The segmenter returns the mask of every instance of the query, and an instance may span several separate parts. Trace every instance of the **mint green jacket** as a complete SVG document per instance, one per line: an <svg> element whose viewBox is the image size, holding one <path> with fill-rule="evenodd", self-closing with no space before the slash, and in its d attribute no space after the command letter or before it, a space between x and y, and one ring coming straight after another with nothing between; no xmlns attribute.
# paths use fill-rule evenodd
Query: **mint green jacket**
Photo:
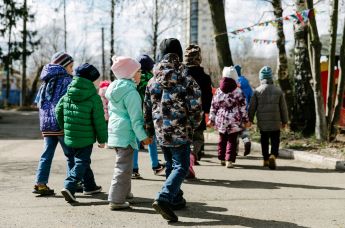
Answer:
<svg viewBox="0 0 345 228"><path fill-rule="evenodd" d="M55 110L57 119L59 125L64 131L64 140L66 145L73 148L80 148L91 145L97 141L102 144L107 142L107 131L102 102L100 97L97 93L95 86L90 80L80 77L74 76L66 94L61 98L57 105Z"/></svg>
<svg viewBox="0 0 345 228"><path fill-rule="evenodd" d="M146 133L144 129L144 122L143 118L141 97L140 96L136 89L136 84L132 80L124 79L119 79L112 82L109 86L106 92L105 97L109 100L108 107L109 114L108 129L108 145L112 147L121 147L125 148L129 145L134 149L138 149L136 138L137 138L141 141L147 138Z"/></svg>

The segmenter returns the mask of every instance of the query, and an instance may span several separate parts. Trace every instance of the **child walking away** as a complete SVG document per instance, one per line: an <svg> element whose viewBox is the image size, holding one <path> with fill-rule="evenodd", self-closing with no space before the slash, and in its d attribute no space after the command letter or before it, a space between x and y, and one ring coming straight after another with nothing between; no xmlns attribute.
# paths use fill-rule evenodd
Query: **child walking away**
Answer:
<svg viewBox="0 0 345 228"><path fill-rule="evenodd" d="M193 147L192 154L194 157L195 165L199 165L198 164L197 160L200 160L202 155L202 148L204 145L204 137L203 133L206 129L205 114L209 114L213 94L212 93L212 83L211 79L209 75L205 73L203 67L200 66L202 60L201 55L201 50L199 46L191 44L186 49L185 54L186 74L191 75L200 87L202 99L202 109L204 113L200 126L194 131L193 138Z"/></svg>
<svg viewBox="0 0 345 228"><path fill-rule="evenodd" d="M278 156L280 140L280 129L281 127L285 128L288 121L288 116L286 104L285 99L281 90L281 89L273 85L272 71L269 66L264 66L259 73L259 77L261 85L254 91L249 108L249 119L252 123L256 113L257 124L260 131L261 137L261 144L263 159L264 159L263 164L264 167L268 166L271 170L276 168L276 159ZM271 141L271 152L269 155L269 141Z"/></svg>
<svg viewBox="0 0 345 228"><path fill-rule="evenodd" d="M152 205L155 210L162 215L164 219L174 222L179 221L173 210L185 207L186 201L183 197L183 193L181 189L181 185L188 172L190 160L190 143L192 142L193 132L199 126L202 117L201 96L200 88L190 75L185 74L184 66L181 64L182 60L182 49L179 41L173 37L162 41L160 45L160 55L162 58L161 62L157 65L154 71L154 76L149 82L146 91L144 106L144 116L146 129L150 136L156 135L158 142L162 149L166 163L166 180L161 190Z"/></svg>
<svg viewBox="0 0 345 228"><path fill-rule="evenodd" d="M233 67L224 67L222 75L224 75L220 83L220 86L213 97L211 107L209 119L209 124L217 127L219 133L218 152L218 158L223 166L225 165L228 168L234 168L233 164L236 160L237 140L238 135L243 129L243 127L249 127L248 117L246 110L246 103L245 98L240 88L237 87L237 73Z"/></svg>
<svg viewBox="0 0 345 228"><path fill-rule="evenodd" d="M84 187L84 194L87 195L101 192L102 187L96 185L93 172L90 166L91 162L91 157L93 145L97 139L100 148L104 148L104 143L107 142L107 130L101 98L97 93L96 89L93 83L100 75L97 69L92 65L85 63L78 67L75 72L76 74L68 90L66 95L61 98L56 108L56 114L59 125L64 130L65 136L65 142L68 147L66 155L68 165L73 164L73 168L69 170L67 177L64 182L64 187L61 192L67 202L76 202L75 192L77 188L78 182L83 181Z"/></svg>
<svg viewBox="0 0 345 228"><path fill-rule="evenodd" d="M106 92L106 97L109 101L109 115L108 131L109 135L108 144L111 147L115 147L116 157L114 172L109 191L108 199L111 210L127 209L130 203L126 200L134 197L131 191L131 177L133 166L133 150L138 148L136 138L146 144L150 144L152 140L148 138L143 127L144 123L140 96L136 89L137 84L140 82L141 72L140 68L141 66L139 62L131 58L119 56L120 57L112 56L113 64L111 68L117 80L111 83Z"/></svg>
<svg viewBox="0 0 345 228"><path fill-rule="evenodd" d="M35 101L39 109L40 125L40 129L44 138L44 150L41 156L36 173L36 184L34 185L33 194L50 195L54 194L54 190L49 188L47 185L49 177L52 162L57 144L59 143L65 153L67 150L63 138L64 132L58 125L55 114L55 109L56 105L62 96L66 93L68 86L72 82L73 64L73 58L65 52L59 52L54 54L50 64L45 65L41 73L40 78L43 82L39 90Z"/></svg>
<svg viewBox="0 0 345 228"><path fill-rule="evenodd" d="M98 93L101 98L103 106L104 112L104 116L107 123L109 119L108 106L108 101L105 96L106 91L110 83L108 80L104 80L99 83L99 89Z"/></svg>
<svg viewBox="0 0 345 228"><path fill-rule="evenodd" d="M235 65L234 67L236 70L238 76L238 80L237 81L245 97L246 101L246 110L248 113L248 110L251 98L253 94L253 91L251 87L247 78L243 75L242 76L241 69L242 69L240 65ZM240 136L242 139L244 146L244 156L246 156L250 154L251 148L251 144L249 132L249 131L245 129L241 132Z"/></svg>
<svg viewBox="0 0 345 228"><path fill-rule="evenodd" d="M145 94L145 92L148 82L153 76L152 70L154 65L154 62L148 55L145 54L138 56L137 60L141 65L141 75L140 82L137 87L137 91L138 91L141 98L142 103L142 105L144 100ZM159 163L156 139L153 135L153 143L148 145L148 150L150 157L151 161L151 165L154 175L158 175L164 172L165 168L165 166L164 165ZM133 163L133 169L132 178L135 179L141 178L140 173L139 175L138 154L139 150L134 150Z"/></svg>

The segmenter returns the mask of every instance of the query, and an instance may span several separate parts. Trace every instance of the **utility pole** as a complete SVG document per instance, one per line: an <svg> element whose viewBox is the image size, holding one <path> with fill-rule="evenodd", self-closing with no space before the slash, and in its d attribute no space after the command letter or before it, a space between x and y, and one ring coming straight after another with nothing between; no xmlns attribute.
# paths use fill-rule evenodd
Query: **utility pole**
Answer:
<svg viewBox="0 0 345 228"><path fill-rule="evenodd" d="M110 32L111 36L110 43L110 59L114 56L114 31L115 15L115 0L111 0L111 23ZM111 70L110 71L110 80L113 81L115 79L113 74ZM112 65L112 61L110 60L110 66Z"/></svg>
<svg viewBox="0 0 345 228"><path fill-rule="evenodd" d="M102 76L103 80L106 80L105 71L105 58L104 43L104 27L101 28L102 38Z"/></svg>
<svg viewBox="0 0 345 228"><path fill-rule="evenodd" d="M26 58L27 52L26 48L27 42L27 21L28 15L27 4L27 0L24 0L24 4L23 9L24 7L23 24L23 50L22 61L23 59L22 66L22 80L21 99L21 106L27 105L26 104L26 92L27 88L26 79L26 64L27 60Z"/></svg>
<svg viewBox="0 0 345 228"><path fill-rule="evenodd" d="M63 6L64 4L63 8L64 6L64 49L66 53L67 51L67 35L66 20L66 0L62 0L64 1Z"/></svg>

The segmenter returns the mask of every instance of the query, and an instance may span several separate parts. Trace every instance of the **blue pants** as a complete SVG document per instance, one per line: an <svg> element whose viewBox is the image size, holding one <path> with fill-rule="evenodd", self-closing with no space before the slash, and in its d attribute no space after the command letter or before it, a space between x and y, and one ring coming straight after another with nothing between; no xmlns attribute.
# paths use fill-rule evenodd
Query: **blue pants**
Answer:
<svg viewBox="0 0 345 228"><path fill-rule="evenodd" d="M164 201L173 204L179 201L178 197L180 197L182 192L180 188L182 183L187 175L190 163L190 144L185 144L178 147L167 147L161 146L166 162L166 180L161 190L157 195L156 200L160 201Z"/></svg>
<svg viewBox="0 0 345 228"><path fill-rule="evenodd" d="M67 148L64 142L64 136L47 136L45 137L44 138L44 150L41 156L38 166L36 174L36 183L39 184L47 184L48 182L51 166L55 152L58 142L61 146L65 154L67 150ZM67 173L69 169L69 167L68 166L67 169Z"/></svg>
<svg viewBox="0 0 345 228"><path fill-rule="evenodd" d="M91 157L93 145L90 145L82 148L68 148L68 150L65 154L67 158L67 163L70 165L74 164L73 168L71 168L64 182L64 187L70 191L73 195L75 192L77 187L77 183L83 180L84 188L85 191L96 189L96 185L93 172L90 166L91 162Z"/></svg>
<svg viewBox="0 0 345 228"><path fill-rule="evenodd" d="M158 153L157 148L156 137L153 137L153 139L152 144L149 144L148 147L148 151L150 156L152 168L154 168L158 167L159 163L158 158ZM138 160L138 150L134 150L133 163L133 169L139 169ZM140 147L140 143L137 139L138 145L138 147Z"/></svg>

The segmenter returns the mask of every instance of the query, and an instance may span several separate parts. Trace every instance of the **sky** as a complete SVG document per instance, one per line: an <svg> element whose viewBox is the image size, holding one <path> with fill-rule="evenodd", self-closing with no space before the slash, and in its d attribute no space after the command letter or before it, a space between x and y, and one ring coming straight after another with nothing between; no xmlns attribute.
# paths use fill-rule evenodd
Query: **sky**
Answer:
<svg viewBox="0 0 345 228"><path fill-rule="evenodd" d="M101 54L101 26L105 27L106 49L109 50L108 46L110 33L108 29L110 25L110 1L98 0L66 0L68 42L68 51L78 52L81 47L85 46L89 55L99 57ZM145 31L150 25L147 16L144 16L144 7L140 4L135 4L136 0L129 0L129 4L122 6L121 15L118 7L115 25L116 47L116 52L122 55L136 56L142 51L148 49L148 44L146 40ZM226 5L225 12L228 31L250 26L259 22L270 20L274 18L271 5L266 2L258 0L226 0ZM32 12L36 13L36 18L33 27L39 31L48 27L55 23L56 26L63 27L63 15L62 0L29 0L28 3L31 8ZM244 42L240 39L265 39L276 40L275 28L271 26L260 28L242 35L230 40L230 45L232 49L238 49L245 52L244 47ZM329 11L330 13L329 0L324 0L324 3L316 5L317 13L317 22L320 35L328 32ZM277 54L277 47L273 44L269 45L265 44L260 45L252 43L252 54L256 56L271 56ZM284 27L287 43L286 45L287 49L292 48L293 44L293 26L292 22L284 22ZM283 15L288 15L294 13L294 4L295 0L283 0L284 6L284 11ZM165 37L171 37L182 38L181 31L176 27L164 33ZM339 17L339 32L343 28L344 14L342 10L342 14ZM340 0L340 9L345 9L344 0ZM213 34L210 34L210 39L213 39Z"/></svg>

